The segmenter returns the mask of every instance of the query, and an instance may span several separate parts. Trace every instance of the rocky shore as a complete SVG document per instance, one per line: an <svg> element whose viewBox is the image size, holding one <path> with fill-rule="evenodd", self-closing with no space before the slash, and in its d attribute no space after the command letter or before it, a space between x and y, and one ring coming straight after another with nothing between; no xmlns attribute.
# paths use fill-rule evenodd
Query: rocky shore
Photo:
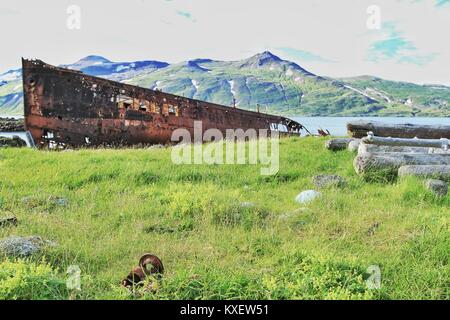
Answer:
<svg viewBox="0 0 450 320"><path fill-rule="evenodd" d="M24 119L6 118L0 118L0 132L18 132L25 131L25 128Z"/></svg>

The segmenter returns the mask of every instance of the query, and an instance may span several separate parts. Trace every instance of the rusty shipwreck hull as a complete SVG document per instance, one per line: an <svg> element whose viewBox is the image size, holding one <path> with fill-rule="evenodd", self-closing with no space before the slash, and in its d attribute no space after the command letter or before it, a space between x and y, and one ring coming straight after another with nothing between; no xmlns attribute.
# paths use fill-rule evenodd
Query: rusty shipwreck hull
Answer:
<svg viewBox="0 0 450 320"><path fill-rule="evenodd" d="M196 100L86 75L81 72L52 66L38 60L30 60L22 59L23 71L25 126L34 138L36 145L42 147L69 146L74 147L108 145L165 144L170 142L172 133L176 128L187 128L193 137L194 121L202 121L203 131L213 128L219 129L225 135L227 129L273 129L282 124L289 134L299 134L302 125L287 118L239 109Z"/></svg>

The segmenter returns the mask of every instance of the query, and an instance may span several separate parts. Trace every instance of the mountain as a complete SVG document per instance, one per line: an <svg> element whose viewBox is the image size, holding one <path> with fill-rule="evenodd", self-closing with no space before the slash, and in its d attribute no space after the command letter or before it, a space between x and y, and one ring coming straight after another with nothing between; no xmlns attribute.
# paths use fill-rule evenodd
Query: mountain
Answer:
<svg viewBox="0 0 450 320"><path fill-rule="evenodd" d="M235 100L238 107L253 110L259 103L261 110L276 114L319 116L375 116L379 115L394 116L450 116L450 87L435 85L420 85L409 83L390 81L370 76L335 79L316 75L295 63L284 60L267 51L255 55L247 59L236 61L218 61L210 59L196 59L174 64L157 61L114 62L100 56L88 56L72 64L62 66L88 74L171 93L187 97L231 106ZM22 102L21 69L9 71L0 75L0 114L20 115L23 111Z"/></svg>
<svg viewBox="0 0 450 320"><path fill-rule="evenodd" d="M277 70L284 71L288 70L300 72L306 76L316 76L316 75L302 68L298 65L292 62L282 60L278 57L267 51L265 51L241 62L236 63L240 68L261 69L265 69L269 68L271 70Z"/></svg>
<svg viewBox="0 0 450 320"><path fill-rule="evenodd" d="M109 76L115 74L127 73L131 72L135 72L146 69L147 70L154 70L167 67L169 64L164 62L154 61L147 61L125 62L113 62L103 57L99 56L92 55L84 58L78 61L73 64L65 65L60 66L62 67L81 71L87 74L95 76Z"/></svg>

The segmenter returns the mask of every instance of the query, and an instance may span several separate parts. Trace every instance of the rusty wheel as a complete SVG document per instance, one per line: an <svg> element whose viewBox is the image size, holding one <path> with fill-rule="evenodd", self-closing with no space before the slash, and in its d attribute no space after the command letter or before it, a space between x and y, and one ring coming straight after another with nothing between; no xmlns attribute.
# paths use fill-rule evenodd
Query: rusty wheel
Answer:
<svg viewBox="0 0 450 320"><path fill-rule="evenodd" d="M152 254L145 254L140 258L139 263L139 265L144 271L147 275L159 274L163 274L164 272L164 268L161 260L156 256ZM151 267L151 269L150 270L146 267Z"/></svg>

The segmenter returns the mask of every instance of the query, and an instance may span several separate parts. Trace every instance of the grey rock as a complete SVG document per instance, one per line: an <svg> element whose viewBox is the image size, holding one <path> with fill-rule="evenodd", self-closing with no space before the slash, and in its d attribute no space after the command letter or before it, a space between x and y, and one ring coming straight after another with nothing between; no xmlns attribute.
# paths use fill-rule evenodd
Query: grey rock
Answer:
<svg viewBox="0 0 450 320"><path fill-rule="evenodd" d="M34 196L26 196L28 197L23 197L21 200L23 204L27 205L29 207L33 207L42 206L46 204L48 204L58 206L66 206L69 204L69 200L66 198L55 196L49 196L47 199Z"/></svg>
<svg viewBox="0 0 450 320"><path fill-rule="evenodd" d="M68 200L66 198L56 197L51 197L50 200L51 200L55 203L54 204L61 206L67 206L68 204Z"/></svg>
<svg viewBox="0 0 450 320"><path fill-rule="evenodd" d="M311 202L322 195L320 192L313 190L308 190L301 192L295 199L296 202L302 204L306 204Z"/></svg>
<svg viewBox="0 0 450 320"><path fill-rule="evenodd" d="M355 139L349 138L337 138L335 139L328 140L325 144L325 147L329 150L334 151L338 151L347 149L349 143Z"/></svg>
<svg viewBox="0 0 450 320"><path fill-rule="evenodd" d="M51 245L55 245L52 241L45 240L38 236L22 237L16 236L13 236L0 240L0 253L10 257L19 257L23 258L28 257L41 252L44 247Z"/></svg>
<svg viewBox="0 0 450 320"><path fill-rule="evenodd" d="M347 184L346 180L342 177L337 175L327 175L321 174L323 175L318 175L313 178L313 184L318 188L322 188L335 187L342 188L346 186Z"/></svg>
<svg viewBox="0 0 450 320"><path fill-rule="evenodd" d="M437 196L443 197L443 196L447 195L448 191L448 183L445 182L440 180L433 179L429 179L425 181L425 187Z"/></svg>

